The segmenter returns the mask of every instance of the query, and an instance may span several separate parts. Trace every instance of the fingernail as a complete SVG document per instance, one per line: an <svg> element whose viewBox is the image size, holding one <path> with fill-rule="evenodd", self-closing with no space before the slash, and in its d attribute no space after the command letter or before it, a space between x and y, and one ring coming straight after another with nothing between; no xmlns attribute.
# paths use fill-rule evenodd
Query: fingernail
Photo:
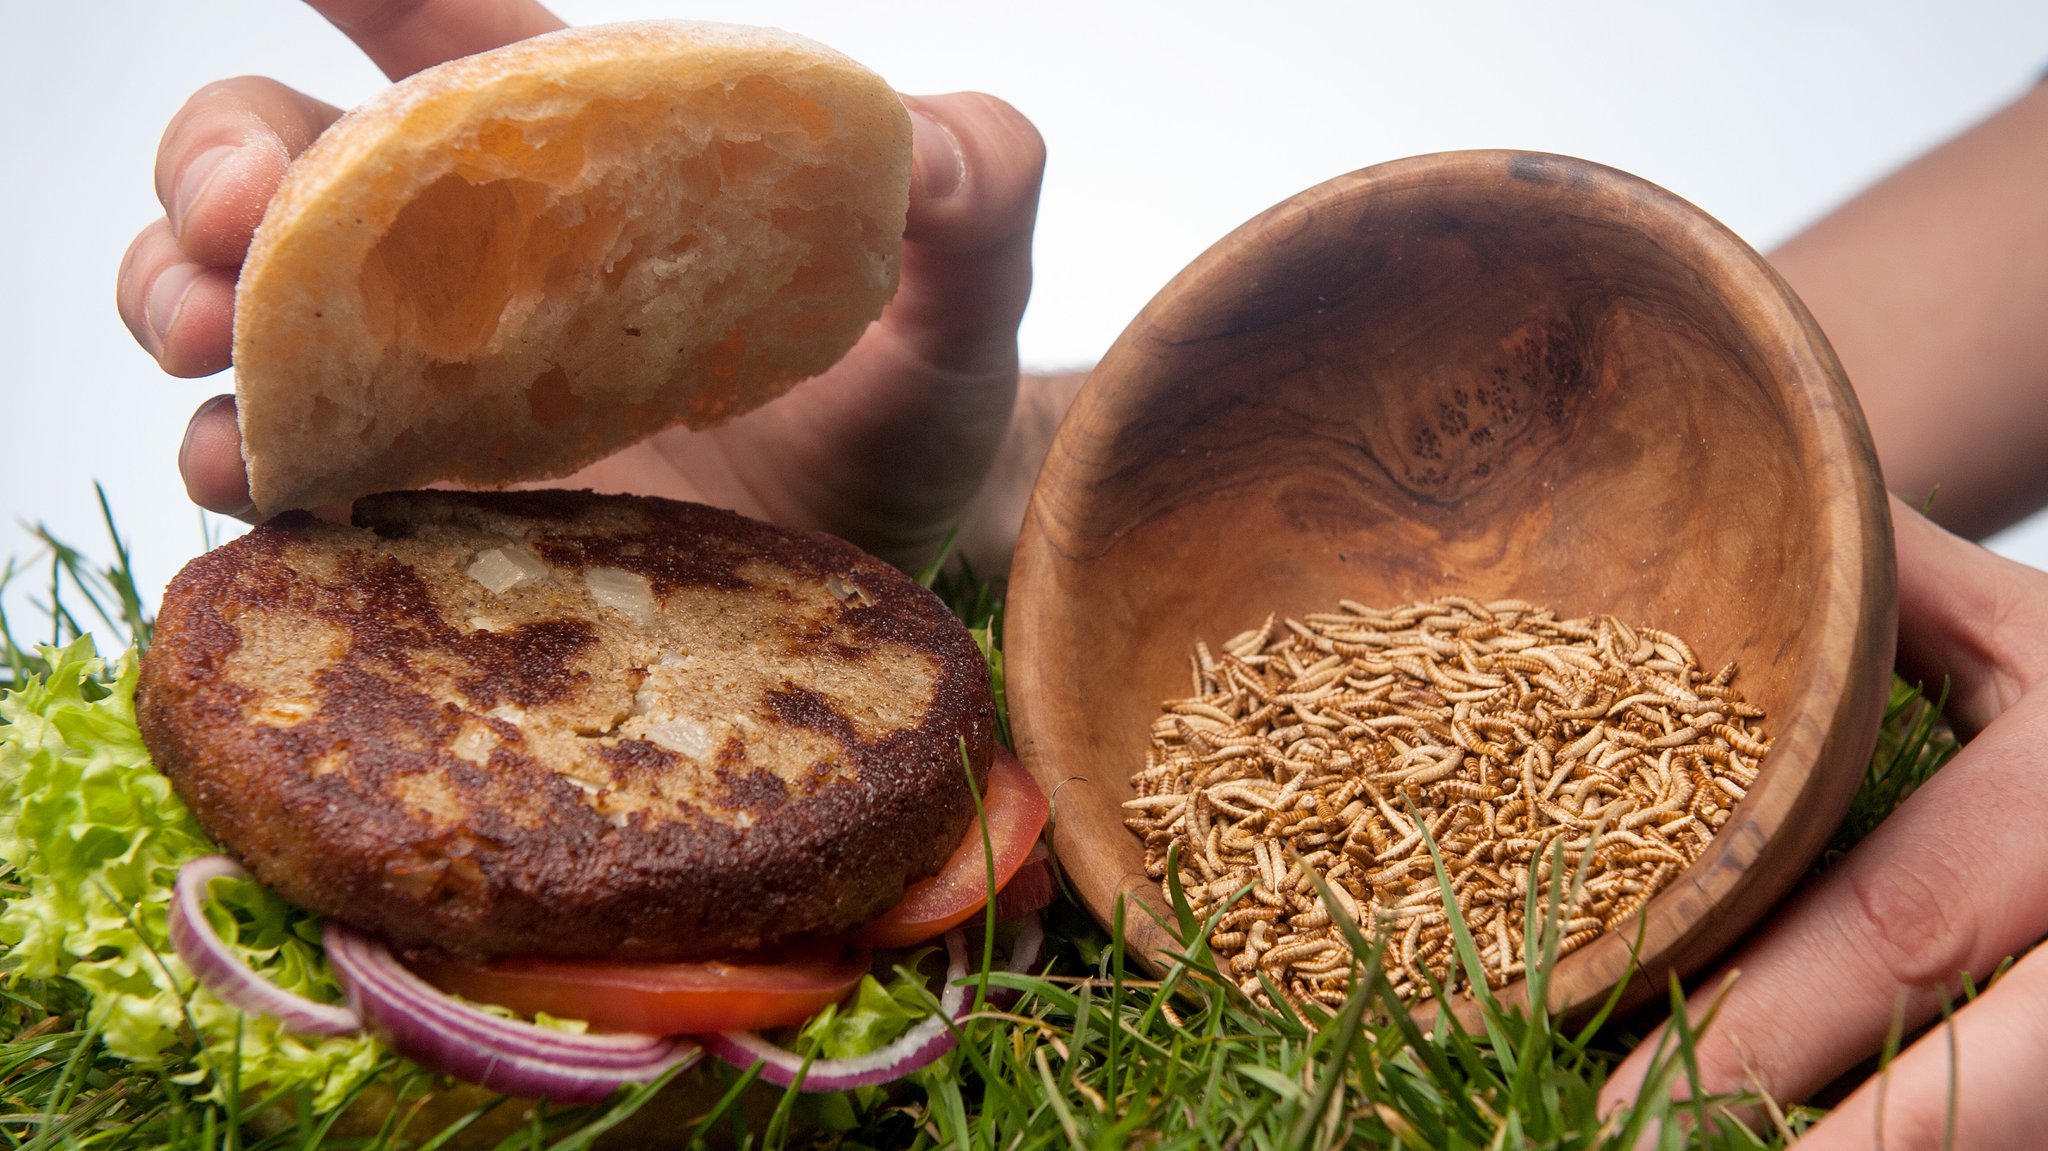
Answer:
<svg viewBox="0 0 2048 1151"><path fill-rule="evenodd" d="M239 149L233 145L217 145L202 152L189 162L180 176L167 213L174 234L182 235L182 222L203 196L214 180L226 168L226 161Z"/></svg>
<svg viewBox="0 0 2048 1151"><path fill-rule="evenodd" d="M149 350L160 359L167 342L171 329L201 270L194 264L180 263L163 269L150 286L145 305L145 319L155 346Z"/></svg>
<svg viewBox="0 0 2048 1151"><path fill-rule="evenodd" d="M921 193L928 200L942 199L956 191L964 179L964 160L956 139L948 128L913 104L907 104L913 123L914 163Z"/></svg>

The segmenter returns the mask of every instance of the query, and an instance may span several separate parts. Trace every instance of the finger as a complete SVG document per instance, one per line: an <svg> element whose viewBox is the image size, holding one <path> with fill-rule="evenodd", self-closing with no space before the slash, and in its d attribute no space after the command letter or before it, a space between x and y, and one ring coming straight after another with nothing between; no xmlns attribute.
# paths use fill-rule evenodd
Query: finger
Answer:
<svg viewBox="0 0 2048 1151"><path fill-rule="evenodd" d="M1797 1151L1854 1151L1879 1145L1890 1151L1931 1151L1948 1146L1983 1151L2023 1151L2039 1147L2048 1121L2048 1092L2041 1091L2041 1071L2048 1066L2048 955L2037 951L2019 962L1978 999L1955 1014L1952 1020L1921 1038L1875 1079L1863 1085L1797 1144Z"/></svg>
<svg viewBox="0 0 2048 1151"><path fill-rule="evenodd" d="M809 478L792 479L785 459L750 455L733 466L746 490L793 492L785 507L764 506L769 515L793 520L795 508L825 509L819 521L891 558L924 562L938 538L957 525L961 508L978 488L1009 425L1019 374L1016 334L1030 290L1030 251L1045 150L1036 129L1008 103L978 93L904 99L913 125L913 172L899 288L878 322L826 381L814 381L803 405L772 405L745 418L758 430L776 428L778 443L803 442L829 466L798 471ZM906 429L925 435L916 451L904 451Z"/></svg>
<svg viewBox="0 0 2048 1151"><path fill-rule="evenodd" d="M492 49L566 26L536 0L306 0L311 6L338 28L393 80L449 60Z"/></svg>
<svg viewBox="0 0 2048 1151"><path fill-rule="evenodd" d="M168 124L158 150L155 174L156 190L177 241L189 260L207 266L232 267L240 264L253 233L288 166L340 113L335 108L276 82L258 77L242 77L210 85L194 94Z"/></svg>
<svg viewBox="0 0 2048 1151"><path fill-rule="evenodd" d="M1946 712L1962 734L1978 731L2048 675L2048 594L2041 590L2048 579L2040 571L2004 558L1942 529L1893 497L1892 504L1898 555L1901 664L1934 692L1946 678L1952 686Z"/></svg>
<svg viewBox="0 0 2048 1151"><path fill-rule="evenodd" d="M1033 125L1005 101L979 93L904 98L913 123L914 169L906 232L902 284L885 317L885 324L911 342L911 351L933 365L952 370L994 367L1015 377L1015 333L1029 296L1031 281L1031 246L1045 157L1043 141Z"/></svg>
<svg viewBox="0 0 2048 1151"><path fill-rule="evenodd" d="M179 454L179 468L185 482L189 498L197 505L219 513L249 520L254 510L240 448L240 440L234 396L219 395L201 404L189 423Z"/></svg>
<svg viewBox="0 0 2048 1151"><path fill-rule="evenodd" d="M1842 861L1819 877L1731 962L1741 972L1697 1048L1701 1087L1711 1093L1760 1088L1779 1100L1800 1100L1879 1048L1896 1015L1915 1026L1936 1015L1945 997L1955 997L1963 972L1980 979L2002 960L2029 947L2048 926L2048 888L2036 878L2048 872L2048 839L2039 829L2048 809L2048 774L2039 771L2038 750L2048 738L2048 693L2036 693L2002 715ZM1633 1096L1649 1067L1650 1043L1618 1067L1602 1097L1609 1107ZM1688 1008L1698 1019L1709 997L1701 993Z"/></svg>
<svg viewBox="0 0 2048 1151"><path fill-rule="evenodd" d="M186 377L208 376L229 366L235 273L230 269L204 267L189 260L172 237L168 222L160 220L146 228L130 246L117 276L117 310L136 339L170 374Z"/></svg>

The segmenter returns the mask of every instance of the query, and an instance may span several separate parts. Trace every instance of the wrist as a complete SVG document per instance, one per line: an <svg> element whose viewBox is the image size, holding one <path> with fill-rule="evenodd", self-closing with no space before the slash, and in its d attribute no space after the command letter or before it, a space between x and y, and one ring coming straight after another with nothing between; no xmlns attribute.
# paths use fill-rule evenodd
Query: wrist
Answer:
<svg viewBox="0 0 2048 1151"><path fill-rule="evenodd" d="M1036 478L1060 424L1089 373L1086 368L1066 371L1026 372L1020 376L1017 398L1005 435L989 473L961 525L956 550L982 577L997 578L1008 575L1017 539Z"/></svg>

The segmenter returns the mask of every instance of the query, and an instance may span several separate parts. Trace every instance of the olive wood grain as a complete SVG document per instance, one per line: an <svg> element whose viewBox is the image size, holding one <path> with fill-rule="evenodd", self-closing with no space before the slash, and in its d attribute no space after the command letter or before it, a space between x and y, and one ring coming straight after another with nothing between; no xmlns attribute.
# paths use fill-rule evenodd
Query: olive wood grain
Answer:
<svg viewBox="0 0 2048 1151"><path fill-rule="evenodd" d="M1201 256L1150 303L1094 371L1059 431L1029 504L1007 610L1008 689L1023 759L1055 800L1053 848L1090 909L1107 924L1120 897L1132 950L1156 969L1178 945L1153 917L1172 920L1120 811L1162 702L1190 694L1188 655L1197 639L1213 645L1267 617L1332 609L1345 597L1385 608L1450 592L1533 601L1571 616L1606 612L1686 638L1709 671L1730 660L1775 742L1753 787L1701 859L1647 906L1632 1002L1703 966L1763 915L1808 870L1845 811L1872 749L1892 669L1897 610L1889 517L1868 430L1833 353L1804 307L1762 258L1719 223L1668 192L1611 168L1553 155L1491 151L1416 157L1356 172L1306 191L1253 219ZM1570 955L1554 974L1550 1006L1571 1014L1599 1001L1628 971L1632 939L1617 931Z"/></svg>

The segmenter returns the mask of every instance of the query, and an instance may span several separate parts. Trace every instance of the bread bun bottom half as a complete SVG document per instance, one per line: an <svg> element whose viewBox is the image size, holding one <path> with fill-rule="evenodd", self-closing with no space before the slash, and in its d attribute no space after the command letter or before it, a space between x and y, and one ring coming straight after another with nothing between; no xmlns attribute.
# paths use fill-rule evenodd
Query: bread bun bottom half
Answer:
<svg viewBox="0 0 2048 1151"><path fill-rule="evenodd" d="M666 426L711 427L765 402L838 361L895 292L908 194L911 128L900 100L883 80L837 52L790 33L720 24L653 22L570 29L424 70L342 117L294 163L256 233L237 288L234 347L243 449L256 509L264 515L440 481L481 487L564 476Z"/></svg>

